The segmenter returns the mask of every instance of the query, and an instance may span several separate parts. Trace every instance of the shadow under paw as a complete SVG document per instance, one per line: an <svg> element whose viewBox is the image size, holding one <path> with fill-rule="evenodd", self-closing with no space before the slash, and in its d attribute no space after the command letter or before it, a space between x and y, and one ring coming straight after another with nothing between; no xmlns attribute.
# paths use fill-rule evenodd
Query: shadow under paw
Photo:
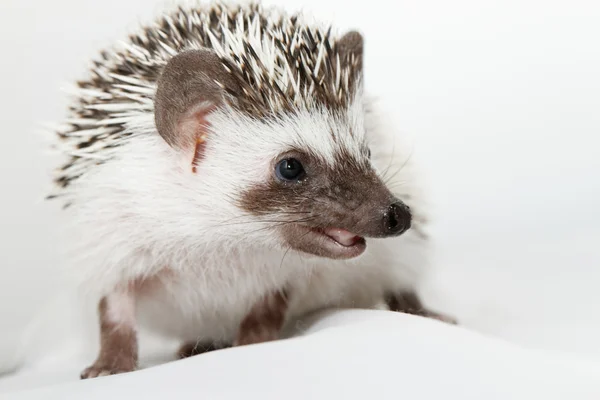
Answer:
<svg viewBox="0 0 600 400"><path fill-rule="evenodd" d="M177 357L180 359L186 358L205 353L212 351L226 348L231 347L231 344L222 343L213 341L214 342L194 342L186 343L181 346L177 352Z"/></svg>

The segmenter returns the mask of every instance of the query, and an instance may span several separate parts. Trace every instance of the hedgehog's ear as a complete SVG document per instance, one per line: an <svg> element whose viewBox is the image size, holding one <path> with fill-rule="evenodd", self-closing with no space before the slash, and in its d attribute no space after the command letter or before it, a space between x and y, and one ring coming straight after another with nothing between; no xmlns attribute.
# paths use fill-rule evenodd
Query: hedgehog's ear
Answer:
<svg viewBox="0 0 600 400"><path fill-rule="evenodd" d="M358 73L362 73L363 61L363 44L364 42L363 37L358 31L350 31L341 38L337 42L340 59L342 66L349 66L354 65Z"/></svg>
<svg viewBox="0 0 600 400"><path fill-rule="evenodd" d="M212 50L194 50L181 53L172 58L165 67L159 79L154 102L155 108L155 121L158 132L170 146L187 152L195 148L197 154L205 138L208 128L206 118L211 111L223 104L226 95L226 88L235 93L235 83L224 67L218 56Z"/></svg>

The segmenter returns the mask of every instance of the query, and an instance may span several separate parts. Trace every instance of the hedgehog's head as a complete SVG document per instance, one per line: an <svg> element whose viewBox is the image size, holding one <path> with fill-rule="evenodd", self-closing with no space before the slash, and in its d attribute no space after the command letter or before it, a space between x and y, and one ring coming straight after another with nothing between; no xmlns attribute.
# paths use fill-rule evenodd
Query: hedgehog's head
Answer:
<svg viewBox="0 0 600 400"><path fill-rule="evenodd" d="M351 61L352 65L349 87L350 99L333 107L325 102L317 102L291 110L254 115L239 105L248 93L212 50L198 50L181 53L169 62L160 78L155 103L155 118L158 131L168 144L187 160L188 172L196 184L211 194L214 220L230 227L229 232L236 230L236 239L246 239L273 247L289 248L308 254L337 259L355 258L365 250L367 237L380 238L400 235L411 227L410 209L390 192L371 163L369 146L364 124L364 108L361 83L362 67L362 37L353 31L336 42L338 68Z"/></svg>

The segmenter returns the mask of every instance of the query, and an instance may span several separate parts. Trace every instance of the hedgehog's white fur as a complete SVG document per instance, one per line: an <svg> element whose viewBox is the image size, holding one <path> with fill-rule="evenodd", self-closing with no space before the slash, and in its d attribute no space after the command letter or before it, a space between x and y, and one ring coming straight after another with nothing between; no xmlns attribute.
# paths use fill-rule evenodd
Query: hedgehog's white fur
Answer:
<svg viewBox="0 0 600 400"><path fill-rule="evenodd" d="M183 156L168 145L155 130L152 100L156 83L106 73L104 77L111 84L112 92L86 88L79 91L87 107L110 111L108 120L70 120L82 129L67 131L64 152L73 156L74 144L90 139L90 135L99 135L100 140L78 153L86 162L76 163L68 169L72 175L85 174L63 190L72 203L68 210L76 229L73 271L91 295L101 297L122 283L148 278L136 305L139 321L160 333L186 341L205 339L232 340L240 321L254 303L265 294L292 284L290 316L326 306L374 307L385 290L414 289L428 266L427 242L414 229L394 239L369 240L366 252L357 259L342 261L310 257L287 250L269 226L268 218L252 216L232 202L241 191L263 181L271 171L268 160L290 147L310 148L332 164L336 145L359 156L365 135L373 152L373 163L382 173L389 170L391 191L410 206L416 223L423 220L422 199L419 195L411 165L398 140L397 132L364 96L360 84L345 112L334 114L305 100L294 115L282 114L267 121L250 117L225 106L209 116L210 130L205 157L196 174L191 171L189 154ZM222 54L239 50L238 40L248 40L263 57L277 57L275 47L265 38L237 35L233 31ZM294 85L284 72L270 70L268 76L283 85ZM164 57L147 59L163 65L176 50L163 46ZM145 56L142 48L128 46L126 50L141 62ZM107 100L116 93L132 100L128 103L114 104ZM330 130L338 130L339 143L331 141ZM231 165L241 162L243 167L237 174ZM122 132L112 135L116 126L122 126ZM106 161L96 166L94 160L98 157ZM116 147L105 147L111 141L119 143ZM117 51L109 59L123 55ZM96 69L100 76L105 65ZM364 112L366 103L372 111ZM351 129L355 135L343 134Z"/></svg>
<svg viewBox="0 0 600 400"><path fill-rule="evenodd" d="M85 178L75 182L76 201L67 212L73 213L78 230L79 258L75 259L74 270L90 290L99 296L108 293L119 283L146 277L158 277L159 284L138 302L138 314L142 322L156 331L182 340L213 339L231 340L243 315L261 296L293 282L291 316L324 306L376 306L384 290L414 289L427 266L427 243L411 230L396 239L369 240L365 254L355 260L339 261L305 256L283 249L278 237L265 229L266 223L245 213L226 199L236 197L239 189L260 181L270 171L266 162L271 154L299 141L327 156L329 143L321 139L327 135L311 136L310 131L332 125L343 129L339 121L333 122L327 112L302 114L295 118L278 120L270 127L257 120L251 121L232 110L224 110L210 116L214 134L226 133L219 137L212 136L206 162L199 164L197 175L191 172L188 160L181 157L158 135L140 135L126 146L120 147L113 161L99 166ZM373 148L374 163L393 172L402 169L389 184L400 199L416 194L409 165L405 165L406 155L391 152L394 137L390 126L381 125L381 116L369 112L366 123L371 143L383 145ZM243 173L233 176L227 164L244 159ZM412 196L407 202L419 217L420 199ZM357 143L347 142L345 146L358 152ZM360 121L362 117L354 114L347 121ZM166 266L171 273L162 275Z"/></svg>

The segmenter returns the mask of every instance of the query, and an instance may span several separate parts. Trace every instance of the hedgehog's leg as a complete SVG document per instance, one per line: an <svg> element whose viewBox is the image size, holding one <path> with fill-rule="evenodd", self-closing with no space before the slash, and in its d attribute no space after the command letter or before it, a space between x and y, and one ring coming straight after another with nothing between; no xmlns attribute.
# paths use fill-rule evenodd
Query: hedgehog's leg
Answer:
<svg viewBox="0 0 600 400"><path fill-rule="evenodd" d="M285 321L286 314L288 307L288 301L287 294L283 291L279 291L264 296L259 302L254 305L250 311L242 321L236 338L234 342L234 346L258 343L275 340L279 338L281 330Z"/></svg>
<svg viewBox="0 0 600 400"><path fill-rule="evenodd" d="M386 297L386 303L391 311L402 312L431 318L452 324L457 324L457 322L454 318L425 308L416 293L411 291L406 291L402 292L399 292L395 294L391 294Z"/></svg>
<svg viewBox="0 0 600 400"><path fill-rule="evenodd" d="M134 292L130 290L118 290L101 299L99 306L100 332L100 351L98 357L92 366L85 369L81 374L81 378L84 379L116 374L135 370L137 366L138 351L137 336L135 326L135 305Z"/></svg>
<svg viewBox="0 0 600 400"><path fill-rule="evenodd" d="M226 348L231 346L231 345L219 342L211 341L201 341L197 342L191 342L183 344L179 349L176 356L180 359L186 358L201 354L212 351Z"/></svg>

